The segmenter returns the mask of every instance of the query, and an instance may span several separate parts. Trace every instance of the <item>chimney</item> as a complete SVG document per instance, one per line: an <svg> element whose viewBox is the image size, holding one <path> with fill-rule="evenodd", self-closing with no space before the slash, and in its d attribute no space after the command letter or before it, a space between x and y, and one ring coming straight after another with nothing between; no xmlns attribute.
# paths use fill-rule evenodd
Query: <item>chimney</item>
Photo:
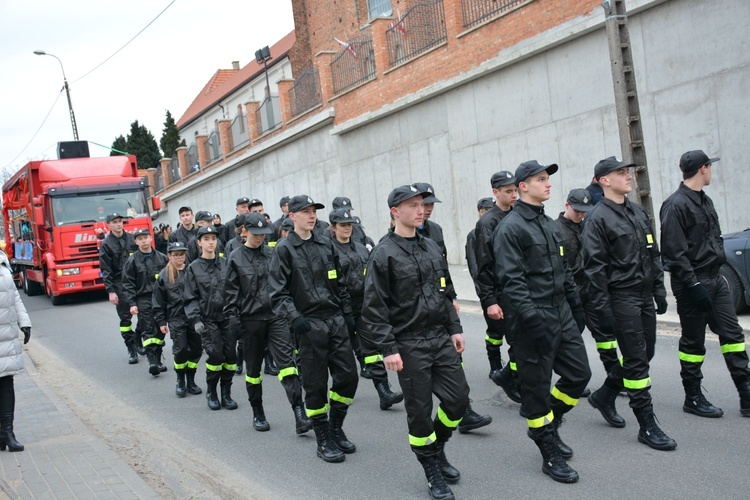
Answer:
<svg viewBox="0 0 750 500"><path fill-rule="evenodd" d="M232 61L232 69L235 70L239 70L240 68L239 61Z"/></svg>

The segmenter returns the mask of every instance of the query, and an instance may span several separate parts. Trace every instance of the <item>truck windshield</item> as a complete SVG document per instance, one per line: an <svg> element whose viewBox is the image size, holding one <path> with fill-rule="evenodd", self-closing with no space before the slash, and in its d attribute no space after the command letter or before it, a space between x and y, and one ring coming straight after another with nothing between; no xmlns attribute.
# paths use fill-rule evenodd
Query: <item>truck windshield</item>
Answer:
<svg viewBox="0 0 750 500"><path fill-rule="evenodd" d="M59 226L84 222L96 222L105 221L108 214L115 213L132 218L149 216L145 198L142 190L99 193L93 193L65 196L56 196L51 198L54 219L55 225Z"/></svg>

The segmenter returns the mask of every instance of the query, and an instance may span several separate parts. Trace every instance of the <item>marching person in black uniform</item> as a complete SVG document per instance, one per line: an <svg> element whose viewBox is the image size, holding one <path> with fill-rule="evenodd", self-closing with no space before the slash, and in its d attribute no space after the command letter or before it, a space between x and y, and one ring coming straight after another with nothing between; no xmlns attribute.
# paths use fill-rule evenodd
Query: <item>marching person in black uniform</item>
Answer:
<svg viewBox="0 0 750 500"><path fill-rule="evenodd" d="M347 290L351 298L351 304L355 322L358 323L362 309L367 261L369 257L369 252L364 245L352 239L353 235L353 227L358 225L348 209L340 208L330 212L329 219L334 244L338 252L341 268L347 283ZM379 396L379 400L381 411L387 409L403 400L403 393L391 391L382 357L379 353L365 353L361 347L356 331L350 331L350 339L355 355L360 363L362 376L371 379Z"/></svg>
<svg viewBox="0 0 750 500"><path fill-rule="evenodd" d="M722 417L723 411L710 403L701 392L702 366L705 355L705 332L707 324L719 337L721 350L733 381L739 392L741 414L750 418L750 373L743 331L738 321L726 281L719 274L719 270L726 260L718 217L712 201L702 189L711 183L713 165L719 158L710 158L701 150L683 153L679 164L684 180L675 193L665 200L660 210L661 230L661 243L664 263L670 273L671 287L676 299L682 330L679 347L682 380L686 396L683 411L705 417Z"/></svg>
<svg viewBox="0 0 750 500"><path fill-rule="evenodd" d="M279 205L282 212L281 217L274 222L274 227L278 230L280 229L281 225L284 220L288 219L288 205L291 198L290 196L284 196L279 200Z"/></svg>
<svg viewBox="0 0 750 500"><path fill-rule="evenodd" d="M485 341L485 346L490 367L489 377L500 387L513 402L521 403L521 398L518 388L516 365L511 345L508 347L509 362L503 367L500 349L505 337L509 343L510 324L504 317L503 309L500 304L502 289L502 284L496 281L494 244L493 240L495 229L511 211L517 199L516 177L510 171L499 171L492 175L490 182L495 199L493 205L484 216L480 218L475 227L476 235L475 256L477 264L477 275L475 281L475 288L479 297L487 327Z"/></svg>
<svg viewBox="0 0 750 500"><path fill-rule="evenodd" d="M273 251L264 242L265 237L271 230L264 216L258 213L252 213L244 216L243 234L246 244L232 252L227 264L227 274L224 286L224 311L229 322L230 330L236 338L242 338L245 361L247 366L246 387L253 414L253 427L258 431L266 431L270 429L263 407L261 367L266 349L270 347L280 369L279 378L292 407L295 418L297 435L312 429L312 424L305 414L297 368L294 363L294 343L287 322L273 314L269 293L268 280Z"/></svg>
<svg viewBox="0 0 750 500"><path fill-rule="evenodd" d="M123 281L123 290L131 315L138 315L137 335L141 335L149 364L149 372L152 376L156 376L168 369L161 363L163 346L165 345L164 334L157 328L152 311L152 295L154 284L168 260L165 255L155 250L152 246L152 236L147 228L138 228L132 234L139 249L131 255L124 265L122 273Z"/></svg>
<svg viewBox="0 0 750 500"><path fill-rule="evenodd" d="M429 219L434 209L434 203L442 203L436 196L433 187L428 183L414 183L420 191L425 192L424 201L423 223L416 229L417 233L424 237L431 239L440 247L446 266L448 265L447 254L447 250L444 240L442 227ZM489 425L492 421L492 417L488 415L478 415L469 404L459 426L459 432L464 433ZM452 286L450 290L452 302L457 314L461 311L458 304L455 290Z"/></svg>
<svg viewBox="0 0 750 500"><path fill-rule="evenodd" d="M136 251L137 246L132 235L123 229L123 216L113 212L106 217L110 232L103 241L99 249L99 260L102 279L110 301L115 306L120 322L120 332L129 353L128 364L138 364L138 351L143 349L141 338L132 330L132 315L122 289L122 270L125 263L131 254ZM144 350L141 355L146 355Z"/></svg>
<svg viewBox="0 0 750 500"><path fill-rule="evenodd" d="M186 262L186 246L180 242L174 242L168 246L168 256L169 262L159 275L154 286L152 301L152 311L154 319L162 334L171 336L172 344L172 350L174 361L174 368L177 375L176 395L181 398L188 393L197 395L203 392L195 383L195 373L202 353L201 338L195 331L185 314L183 299Z"/></svg>
<svg viewBox="0 0 750 500"><path fill-rule="evenodd" d="M187 206L179 207L179 212L180 223L175 231L170 234L169 239L169 243L177 242L181 242L186 245L188 244L191 238L195 236L197 232L197 228L194 223L194 216L191 208Z"/></svg>
<svg viewBox="0 0 750 500"><path fill-rule="evenodd" d="M602 387L589 396L589 401L602 415L610 425L620 428L625 426L625 421L616 413L615 398L624 385L630 399L630 405L640 425L638 440L654 449L661 450L674 450L678 444L659 428L654 414L650 392L649 362L653 358L656 340L656 314L664 314L668 308L659 251L649 219L643 206L628 200L626 196L632 189L630 169L634 164L620 161L614 157L608 157L595 165L595 175L605 195L586 217L582 234L584 270L588 283L590 300L597 315L598 327L604 335L615 335L623 362L614 364Z"/></svg>
<svg viewBox="0 0 750 500"><path fill-rule="evenodd" d="M389 194L388 204L395 221L395 229L387 233L373 251L367 269L360 335L363 346L382 355L387 368L397 372L405 398L410 445L424 469L432 498L451 499L455 497L447 483L457 483L461 473L448 462L445 453L445 445L460 422L469 404L469 389L459 356L465 346L458 314L452 303L452 284L449 270L439 246L433 241L418 234L417 228L423 224L424 200L431 194L416 184L397 187ZM433 393L440 401L436 417L432 418Z"/></svg>
<svg viewBox="0 0 750 500"><path fill-rule="evenodd" d="M187 266L183 299L188 320L194 325L194 329L201 336L206 357L207 405L212 410L218 410L223 407L229 410L237 409L238 405L231 397L231 387L236 365L235 340L229 331L228 322L223 311L224 301L223 294L226 271L226 259L217 255L218 234L215 228L211 225L199 228L197 241L201 251L201 256ZM221 382L221 403L217 396L217 386Z"/></svg>
<svg viewBox="0 0 750 500"><path fill-rule="evenodd" d="M562 441L558 432L563 415L575 407L591 376L586 351L581 333L585 326L584 313L571 272L565 259L562 241L553 220L544 214L543 202L549 199L551 185L548 177L559 169L556 164L544 165L532 160L520 164L515 173L520 198L496 230L494 240L497 281L503 284L503 299L508 306L505 312L511 321L512 341L521 387L522 405L529 429L528 434L538 446L543 457L543 472L558 482L571 483L578 481L578 473L568 466L565 459L573 456L573 450ZM561 377L551 388L553 371Z"/></svg>
<svg viewBox="0 0 750 500"><path fill-rule="evenodd" d="M317 209L326 208L306 195L296 195L289 202L290 218L295 222L294 230L276 246L270 270L271 301L276 315L288 321L297 340L308 417L312 419L317 442L317 455L327 462L342 462L346 453L354 453L357 447L347 439L342 427L349 407L353 402L358 383L357 368L348 332L353 332L356 326L351 308L351 303L337 253L331 240L316 231ZM332 385L328 393L328 374L330 370ZM327 416L330 403L330 424Z"/></svg>
<svg viewBox="0 0 750 500"><path fill-rule="evenodd" d="M465 250L468 270L473 282L476 281L478 266L476 260L476 228L473 228L467 235ZM495 199L491 197L485 197L478 200L477 204L478 218L480 218L495 204Z"/></svg>
<svg viewBox="0 0 750 500"><path fill-rule="evenodd" d="M216 235L220 234L218 229L213 226L213 213L206 211L199 211L195 217L195 223L199 231L200 227L214 227ZM198 243L197 233L194 235L187 244L187 254L188 264L197 259L200 255L200 251ZM218 256L225 259L226 255L224 252L224 244L220 238L219 238L217 242L216 252Z"/></svg>

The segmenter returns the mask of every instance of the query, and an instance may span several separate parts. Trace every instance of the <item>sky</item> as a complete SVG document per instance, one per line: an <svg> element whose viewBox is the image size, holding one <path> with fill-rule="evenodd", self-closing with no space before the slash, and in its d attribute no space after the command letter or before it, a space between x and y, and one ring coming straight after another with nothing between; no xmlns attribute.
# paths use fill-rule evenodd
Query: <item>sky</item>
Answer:
<svg viewBox="0 0 750 500"><path fill-rule="evenodd" d="M137 120L151 131L158 143L168 109L177 121L217 69L230 69L232 61L239 60L241 68L253 59L257 49L274 43L294 29L291 0L219 0L212 2L193 0L132 0L125 2L94 0L0 0L0 158L0 169L13 172L30 160L56 159L56 144L62 140L74 140L60 64L54 57L34 55L34 50L41 50L60 58L68 81L80 139L95 142L108 147L118 135L127 136L132 121ZM91 156L108 156L109 150L89 143ZM97 66L115 53L152 21L151 25L111 59L90 73Z"/></svg>

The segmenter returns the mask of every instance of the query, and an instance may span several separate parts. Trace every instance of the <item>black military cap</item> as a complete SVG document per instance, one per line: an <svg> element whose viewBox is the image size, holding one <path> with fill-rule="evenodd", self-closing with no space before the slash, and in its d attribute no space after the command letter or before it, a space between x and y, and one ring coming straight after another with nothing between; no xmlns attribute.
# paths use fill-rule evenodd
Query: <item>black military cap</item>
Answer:
<svg viewBox="0 0 750 500"><path fill-rule="evenodd" d="M252 234L257 235L266 234L270 234L273 232L269 226L268 227L268 222L263 214L257 213L251 213L245 215L244 222L244 227Z"/></svg>
<svg viewBox="0 0 750 500"><path fill-rule="evenodd" d="M133 232L133 237L136 238L139 236L143 236L144 235L149 236L151 235L150 231L146 228L136 228Z"/></svg>
<svg viewBox="0 0 750 500"><path fill-rule="evenodd" d="M593 208L593 200L587 190L582 188L578 188L570 191L567 201L574 210L582 212L590 212Z"/></svg>
<svg viewBox="0 0 750 500"><path fill-rule="evenodd" d="M201 239L203 235L212 234L217 235L218 231L215 227L211 225L212 226L204 226L199 228L197 234L197 239Z"/></svg>
<svg viewBox="0 0 750 500"><path fill-rule="evenodd" d="M281 223L281 228L285 230L292 231L294 230L294 222L291 218L287 217L286 216Z"/></svg>
<svg viewBox="0 0 750 500"><path fill-rule="evenodd" d="M415 186L419 189L424 193L424 203L443 203L434 195L434 189L431 184L427 183L415 183Z"/></svg>
<svg viewBox="0 0 750 500"><path fill-rule="evenodd" d="M506 171L499 171L492 175L491 180L491 188L498 188L509 185L515 184L516 178L512 172Z"/></svg>
<svg viewBox="0 0 750 500"><path fill-rule="evenodd" d="M178 242L173 242L168 245L167 252L170 253L179 251L183 251L183 252L187 251L187 249L186 245L182 242L176 241Z"/></svg>
<svg viewBox="0 0 750 500"><path fill-rule="evenodd" d="M491 197L485 197L487 198L482 198L478 201L477 206L477 210L488 209L492 207L495 203L495 199Z"/></svg>
<svg viewBox="0 0 750 500"><path fill-rule="evenodd" d="M236 206L240 205L241 204L249 204L250 202L249 198L245 197L239 197L236 202Z"/></svg>
<svg viewBox="0 0 750 500"><path fill-rule="evenodd" d="M388 197L388 205L390 209L397 206L401 203L416 196L423 196L428 193L424 188L424 183L417 183L412 185L406 185L400 186L392 190Z"/></svg>
<svg viewBox="0 0 750 500"><path fill-rule="evenodd" d="M710 158L701 150L693 150L685 153L681 156L679 164L680 169L685 173L696 171L705 165L711 164L721 159L718 157Z"/></svg>
<svg viewBox="0 0 750 500"><path fill-rule="evenodd" d="M253 199L248 203L248 207L258 206L258 205L262 206L264 204L258 199Z"/></svg>
<svg viewBox="0 0 750 500"><path fill-rule="evenodd" d="M558 164L542 165L536 160L531 160L521 163L517 168L515 174L515 184L517 186L531 176L539 173L545 170L549 176L558 171Z"/></svg>
<svg viewBox="0 0 750 500"><path fill-rule="evenodd" d="M352 216L350 210L345 208L339 208L330 212L329 217L329 221L331 224L346 223L351 223L358 224L358 218Z"/></svg>
<svg viewBox="0 0 750 500"><path fill-rule="evenodd" d="M179 214L183 213L184 212L192 212L192 208L188 206L183 206L179 208L178 213Z"/></svg>
<svg viewBox="0 0 750 500"><path fill-rule="evenodd" d="M196 214L195 219L195 221L213 221L213 215L211 212L205 211L200 211Z"/></svg>
<svg viewBox="0 0 750 500"><path fill-rule="evenodd" d="M106 216L106 221L107 223L111 222L116 219L118 218L122 219L127 217L120 214L115 212L116 213L112 213Z"/></svg>
<svg viewBox="0 0 750 500"><path fill-rule="evenodd" d="M288 204L291 198L290 196L284 196L280 199L279 204L279 206L282 207L286 204Z"/></svg>
<svg viewBox="0 0 750 500"><path fill-rule="evenodd" d="M289 203L289 212L297 212L311 206L315 208L316 210L325 208L324 204L316 203L307 195L297 195L292 197Z"/></svg>
<svg viewBox="0 0 750 500"><path fill-rule="evenodd" d="M348 197L337 197L333 199L332 204L333 209L345 208L348 209L353 209L351 201Z"/></svg>
<svg viewBox="0 0 750 500"><path fill-rule="evenodd" d="M602 177L612 172L621 168L627 168L636 166L636 163L627 163L620 160L614 156L611 156L599 161L596 165L594 171L594 175L597 181Z"/></svg>

